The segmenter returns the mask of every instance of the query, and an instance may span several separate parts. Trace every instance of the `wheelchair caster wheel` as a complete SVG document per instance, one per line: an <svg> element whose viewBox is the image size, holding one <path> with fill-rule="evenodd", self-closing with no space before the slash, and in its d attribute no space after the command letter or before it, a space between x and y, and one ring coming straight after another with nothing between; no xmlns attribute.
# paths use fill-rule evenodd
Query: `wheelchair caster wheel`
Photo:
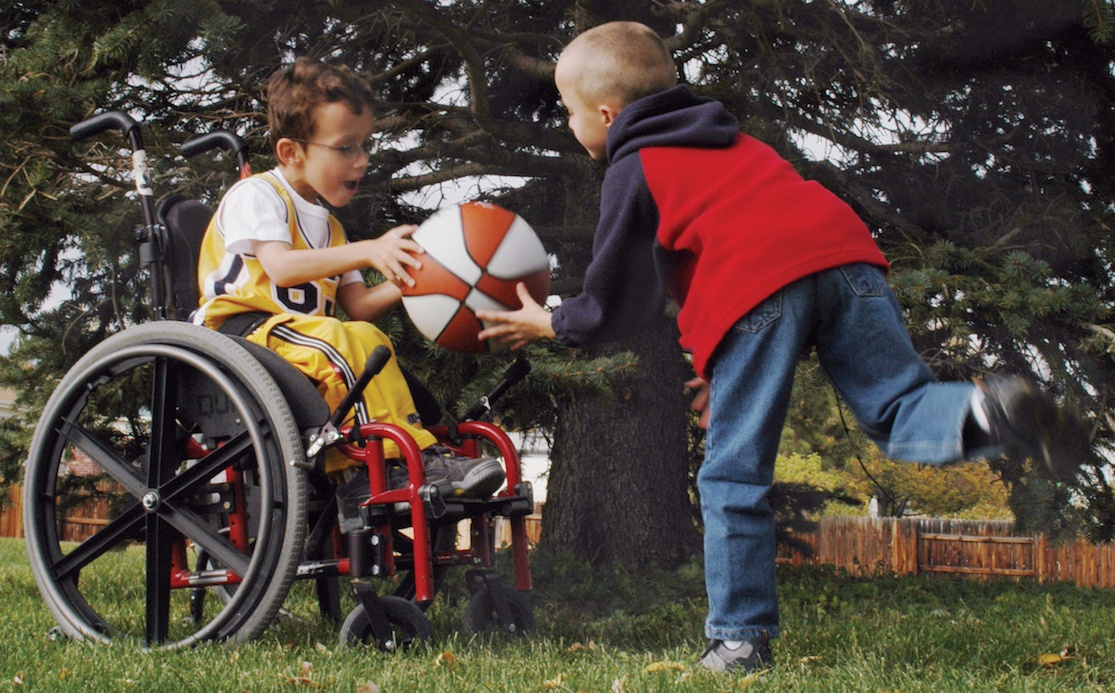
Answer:
<svg viewBox="0 0 1115 693"><path fill-rule="evenodd" d="M497 629L513 636L520 636L533 629L534 623L532 607L528 598L524 593L517 591L505 583L498 581L489 581L477 590L470 601L463 618L463 624L466 631L476 634Z"/></svg>
<svg viewBox="0 0 1115 693"><path fill-rule="evenodd" d="M413 602L396 596L385 596L377 598L382 607L382 615L386 620L386 631L377 639L371 616L362 604L355 607L342 624L340 639L341 645L345 647L375 643L381 651L389 652L406 650L415 645L429 642L432 638L432 627L424 612Z"/></svg>

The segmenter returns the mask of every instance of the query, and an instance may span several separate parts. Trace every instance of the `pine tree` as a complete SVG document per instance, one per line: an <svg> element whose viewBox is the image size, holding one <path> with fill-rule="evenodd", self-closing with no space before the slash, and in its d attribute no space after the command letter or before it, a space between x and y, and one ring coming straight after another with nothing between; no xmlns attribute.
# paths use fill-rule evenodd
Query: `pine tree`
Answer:
<svg viewBox="0 0 1115 693"><path fill-rule="evenodd" d="M445 202L450 185L513 208L533 224L556 259L555 291L575 294L590 253L601 167L588 159L567 130L552 79L553 60L575 32L610 19L639 19L666 35L686 81L739 115L745 131L774 146L804 173L838 193L865 218L894 265L890 278L908 314L915 343L942 378L966 378L1001 369L1033 373L1058 395L1093 414L1096 453L1110 452L1113 431L1104 413L1112 382L1111 225L1113 115L1112 10L1100 0L874 3L730 0L613 3L585 0L489 0L299 3L288 0L188 3L140 0L126 3L15 2L0 11L0 122L7 136L0 139L0 320L20 331L18 346L0 365L0 378L18 386L27 417L0 430L4 481L15 482L29 425L56 380L93 342L151 315L146 283L135 260L136 209L118 139L73 144L66 129L94 112L121 108L141 118L159 193L185 192L213 201L232 181L231 165L219 156L183 163L175 147L192 134L226 127L249 139L258 171L271 165L261 111L262 82L271 71L300 54L348 64L368 75L383 95L383 147L372 162L360 199L340 212L352 238L371 237L398 223L419 221ZM691 469L683 388L687 370L668 316L658 330L594 351L576 354L555 345L532 345L533 378L503 401L503 420L510 426L541 427L554 437L554 465L545 534L548 544L610 561L675 563L694 547L687 483ZM460 414L513 357L509 354L477 360L430 349L398 314L385 324L408 360ZM1016 463L999 469L1020 497L1052 499L1054 514L1099 536L1115 529L1114 502L1100 453L1080 489L1088 509L1068 512L1059 494L1042 494L1030 470ZM1019 501L1022 517L1034 504Z"/></svg>

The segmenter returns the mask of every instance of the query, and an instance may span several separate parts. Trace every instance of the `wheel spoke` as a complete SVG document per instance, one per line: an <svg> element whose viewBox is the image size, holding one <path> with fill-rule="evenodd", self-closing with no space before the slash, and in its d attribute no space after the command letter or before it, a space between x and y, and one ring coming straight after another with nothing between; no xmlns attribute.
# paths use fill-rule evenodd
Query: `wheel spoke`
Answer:
<svg viewBox="0 0 1115 693"><path fill-rule="evenodd" d="M121 542L134 538L142 526L142 522L145 514L138 502L131 502L124 511L100 531L82 543L75 549L52 564L51 568L54 576L60 581L75 579L79 571L110 550L118 546Z"/></svg>
<svg viewBox="0 0 1115 693"><path fill-rule="evenodd" d="M173 367L169 359L161 357L155 359L152 376L150 405L151 419L151 430L148 451L149 462L147 472L148 488L163 490L162 485L172 478L181 460L180 456L175 454L174 442L177 425L174 415L172 384L174 380L172 371Z"/></svg>
<svg viewBox="0 0 1115 693"><path fill-rule="evenodd" d="M155 513L148 513L146 524L146 640L148 645L165 643L169 630L171 585L170 585L173 543L178 539L178 534Z"/></svg>
<svg viewBox="0 0 1115 693"><path fill-rule="evenodd" d="M207 484L212 478L231 465L247 451L253 449L250 435L246 431L239 434L223 445L164 483L160 488L160 495L166 503L173 500L185 492L189 492L200 484Z"/></svg>
<svg viewBox="0 0 1115 693"><path fill-rule="evenodd" d="M56 432L67 439L73 447L87 456L99 467L136 499L141 499L148 489L143 480L136 475L130 464L120 459L112 449L90 434L80 425L68 419L63 419Z"/></svg>
<svg viewBox="0 0 1115 693"><path fill-rule="evenodd" d="M160 506L158 514L161 519L207 552L210 556L241 577L246 577L251 557L240 551L227 539L219 534L219 531L203 520L192 511L182 505L174 503L165 503Z"/></svg>

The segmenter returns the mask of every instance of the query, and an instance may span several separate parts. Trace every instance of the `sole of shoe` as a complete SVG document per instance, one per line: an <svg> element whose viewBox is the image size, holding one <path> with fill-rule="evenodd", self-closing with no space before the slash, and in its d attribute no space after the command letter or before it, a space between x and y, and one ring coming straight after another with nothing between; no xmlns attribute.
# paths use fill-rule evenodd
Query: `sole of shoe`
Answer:
<svg viewBox="0 0 1115 693"><path fill-rule="evenodd" d="M1003 441L1008 453L1019 453L1034 460L1053 478L1064 481L1072 480L1086 459L1088 451L1087 431L1081 419L1067 410L1058 406L1031 383L1025 382L1023 391L1016 394L1008 412L1004 410L1001 419L1008 429L1009 439ZM993 396L997 395L994 384L984 388Z"/></svg>
<svg viewBox="0 0 1115 693"><path fill-rule="evenodd" d="M495 493L505 481L506 477L501 465L497 460L489 459L477 465L468 471L460 482L454 482L454 491L457 496L485 497Z"/></svg>

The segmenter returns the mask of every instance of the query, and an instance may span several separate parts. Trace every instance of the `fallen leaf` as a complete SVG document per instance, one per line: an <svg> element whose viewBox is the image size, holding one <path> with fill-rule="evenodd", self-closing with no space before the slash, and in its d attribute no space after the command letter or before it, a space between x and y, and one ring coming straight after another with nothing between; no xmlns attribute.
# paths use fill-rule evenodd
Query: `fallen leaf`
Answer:
<svg viewBox="0 0 1115 693"><path fill-rule="evenodd" d="M822 660L822 656L804 656L800 658L800 664L805 665L814 663Z"/></svg>
<svg viewBox="0 0 1115 693"><path fill-rule="evenodd" d="M448 651L441 652L435 660L435 665L439 666L452 667L458 665L458 660L452 652Z"/></svg>
<svg viewBox="0 0 1115 693"><path fill-rule="evenodd" d="M652 663L646 667L645 671L648 673L652 673L671 670L682 671L686 668L686 665L678 662L668 661L660 661Z"/></svg>
<svg viewBox="0 0 1115 693"><path fill-rule="evenodd" d="M1038 657L1038 662L1041 666L1048 667L1053 667L1062 664L1071 658L1066 653L1046 653L1048 654L1043 654Z"/></svg>
<svg viewBox="0 0 1115 693"><path fill-rule="evenodd" d="M361 687L357 689L357 693L382 693L380 688L375 682L368 680L370 681L365 682Z"/></svg>
<svg viewBox="0 0 1115 693"><path fill-rule="evenodd" d="M621 677L614 680L610 689L611 693L624 693L624 684L626 677Z"/></svg>
<svg viewBox="0 0 1115 693"><path fill-rule="evenodd" d="M553 679L543 681L543 686L548 689L554 689L562 687L565 679L566 678L565 674L561 674Z"/></svg>
<svg viewBox="0 0 1115 693"><path fill-rule="evenodd" d="M299 676L291 677L287 680L290 684L298 686L306 686L317 687L311 677L313 667L312 663L305 661L301 662L301 673Z"/></svg>
<svg viewBox="0 0 1115 693"><path fill-rule="evenodd" d="M292 677L288 679L288 683L295 686L303 686L312 687L316 688L318 686L309 678L300 676L298 677Z"/></svg>

